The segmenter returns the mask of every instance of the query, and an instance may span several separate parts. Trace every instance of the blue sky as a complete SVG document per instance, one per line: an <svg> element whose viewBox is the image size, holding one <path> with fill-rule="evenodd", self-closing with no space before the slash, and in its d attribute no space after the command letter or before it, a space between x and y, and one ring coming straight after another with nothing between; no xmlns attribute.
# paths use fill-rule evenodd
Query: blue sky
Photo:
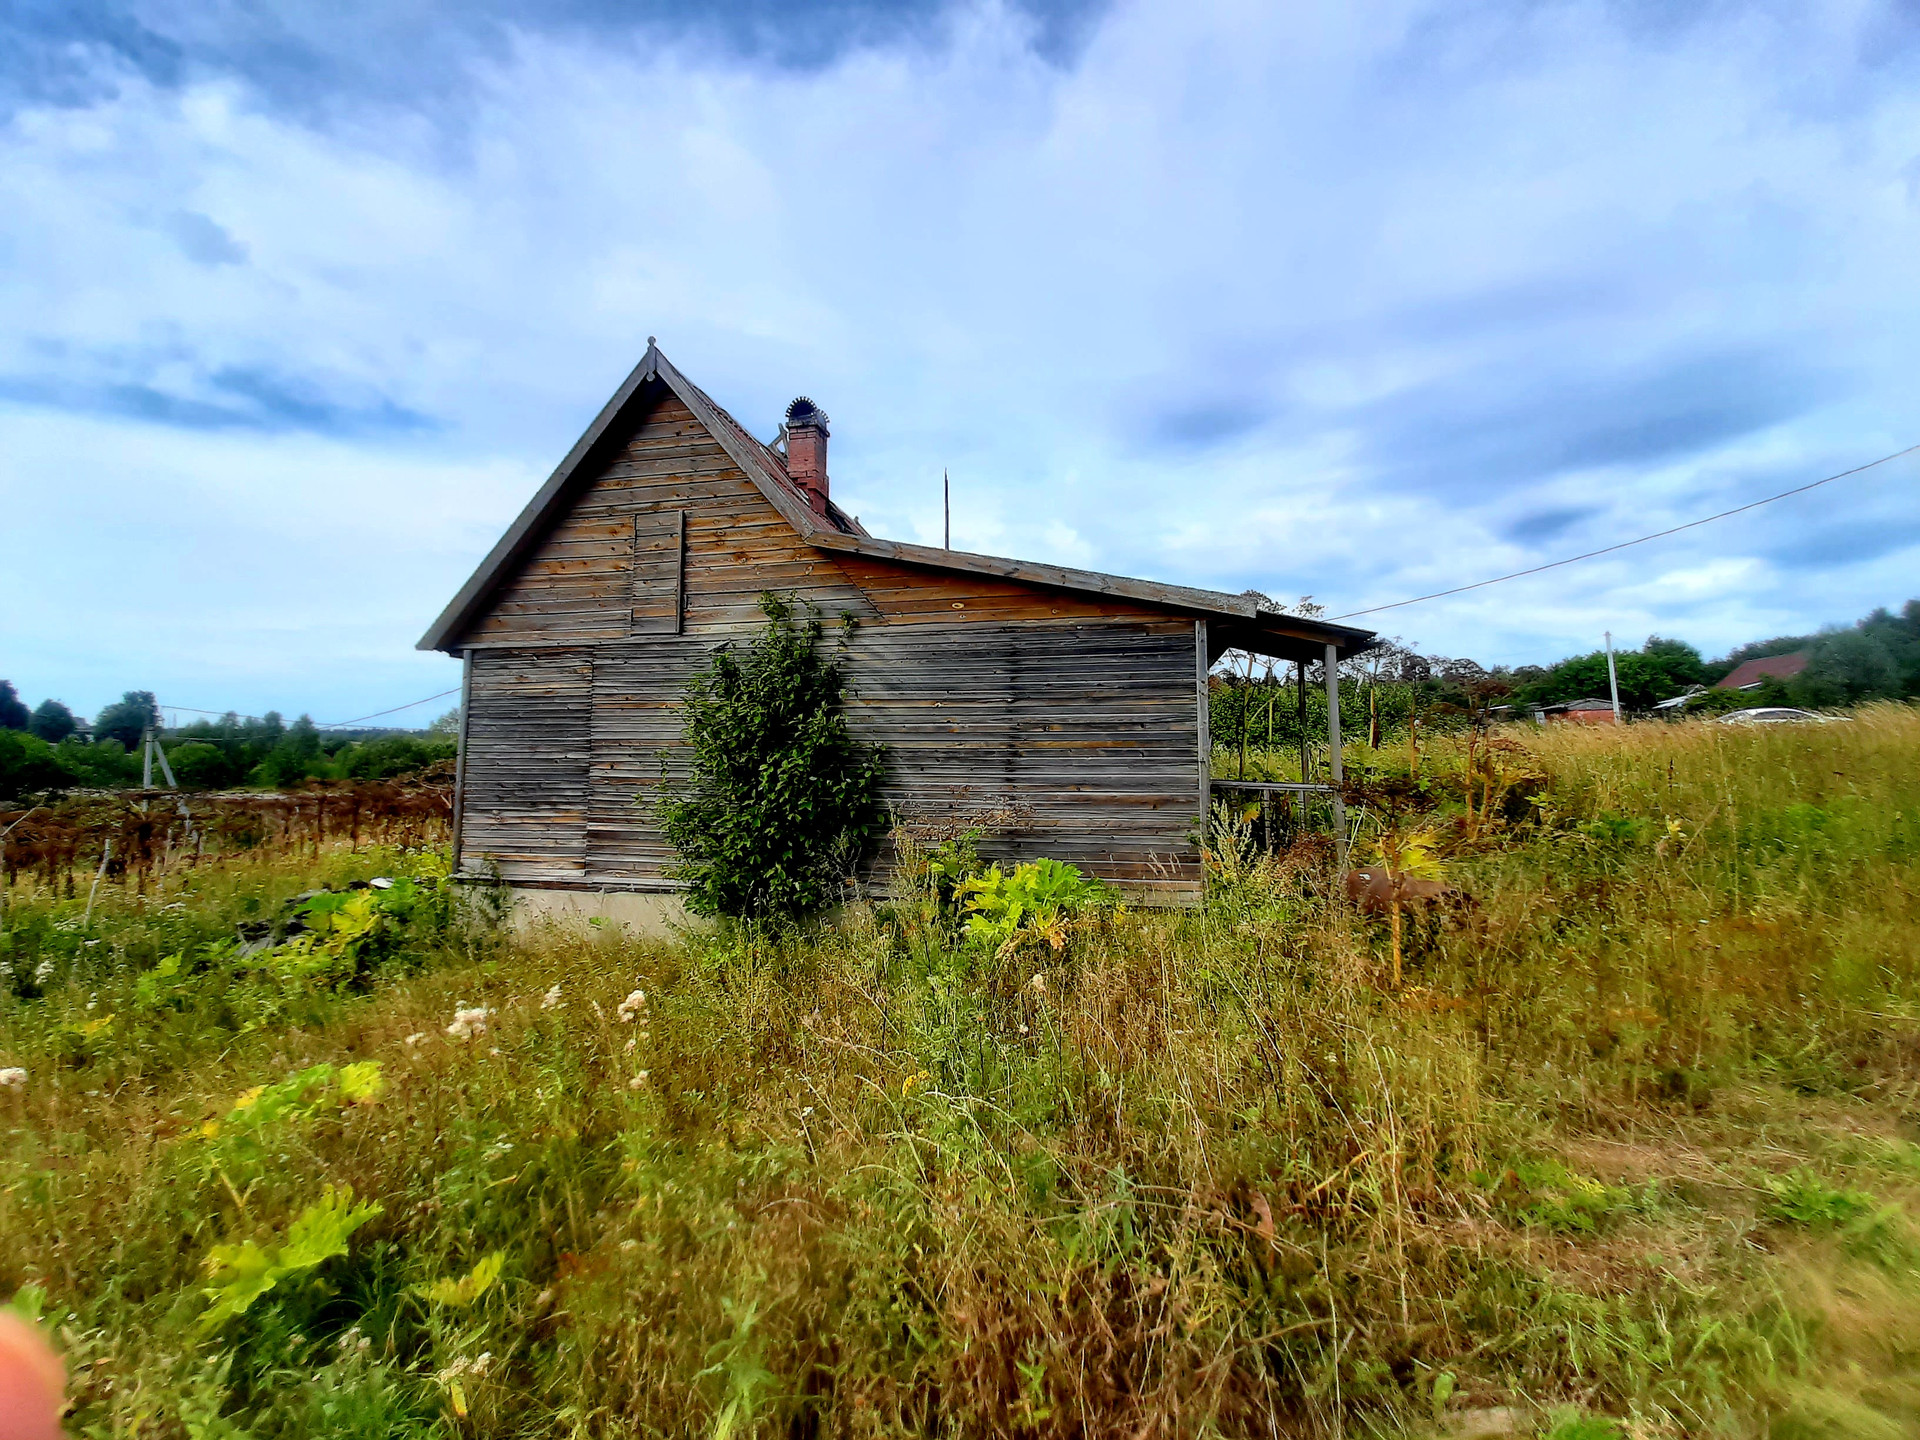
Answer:
<svg viewBox="0 0 1920 1440"><path fill-rule="evenodd" d="M410 647L643 350L647 337L760 434L804 391L832 413L834 494L880 535L937 541L941 468L953 473L955 545L1358 610L1659 529L1920 442L1920 8L1907 4L1464 3L738 4L716 14L676 4L15 0L0 26L0 676L89 712L134 685L175 704L351 719L455 684L455 665ZM1522 663L1661 632L1719 651L1749 638L1840 622L1920 592L1920 465L1910 459L1729 522L1550 575L1388 614L1379 623L1431 652Z"/></svg>

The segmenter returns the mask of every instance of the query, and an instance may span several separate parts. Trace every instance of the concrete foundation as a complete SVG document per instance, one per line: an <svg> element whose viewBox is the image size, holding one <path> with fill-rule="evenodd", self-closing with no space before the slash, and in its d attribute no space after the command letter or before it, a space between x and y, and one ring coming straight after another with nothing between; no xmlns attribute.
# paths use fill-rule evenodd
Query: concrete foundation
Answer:
<svg viewBox="0 0 1920 1440"><path fill-rule="evenodd" d="M713 923L689 913L676 893L667 892L603 891L509 887L511 902L508 923L515 935L526 935L544 928L591 928L605 935L616 929L634 938L670 940L708 928ZM1200 895L1148 885L1129 886L1123 883L1115 886L1128 906L1149 909L1192 908L1202 903Z"/></svg>
<svg viewBox="0 0 1920 1440"><path fill-rule="evenodd" d="M688 913L676 893L608 892L513 887L509 923L516 934L524 934L544 927L585 928L592 919L603 923L598 928L618 927L636 938L669 939L703 927L708 923Z"/></svg>

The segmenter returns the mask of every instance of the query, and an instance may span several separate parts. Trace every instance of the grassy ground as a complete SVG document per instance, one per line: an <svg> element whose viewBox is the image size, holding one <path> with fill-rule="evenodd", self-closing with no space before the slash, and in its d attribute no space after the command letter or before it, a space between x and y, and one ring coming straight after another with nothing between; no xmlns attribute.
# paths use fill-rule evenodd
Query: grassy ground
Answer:
<svg viewBox="0 0 1920 1440"><path fill-rule="evenodd" d="M1403 981L1392 985L1387 923L1336 901L1323 847L1266 857L1217 824L1211 902L1201 914L1101 913L1001 954L970 944L932 901L855 908L817 936L640 943L607 931L519 939L448 903L433 851L229 861L86 901L14 886L0 930L0 1064L27 1074L0 1094L0 1291L53 1327L74 1371L74 1431L111 1435L1238 1435L1533 1430L1567 1440L1636 1435L1899 1436L1920 1429L1920 921L1920 714L1891 706L1827 727L1574 729L1351 756L1370 791L1360 843L1435 865L1473 900L1405 919ZM279 914L295 891L379 875L419 881L322 902L306 935L243 953L225 937Z"/></svg>

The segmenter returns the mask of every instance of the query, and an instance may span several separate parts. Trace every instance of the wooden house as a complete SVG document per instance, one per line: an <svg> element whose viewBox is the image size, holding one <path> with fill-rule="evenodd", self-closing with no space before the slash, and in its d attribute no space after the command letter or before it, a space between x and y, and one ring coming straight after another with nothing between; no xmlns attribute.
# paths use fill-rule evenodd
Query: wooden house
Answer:
<svg viewBox="0 0 1920 1440"><path fill-rule="evenodd" d="M650 342L645 356L419 644L464 659L456 850L462 873L491 871L555 909L645 916L616 897L670 897L673 859L649 803L680 767L682 687L721 642L745 638L764 623L757 597L770 590L810 600L827 618L854 617L845 666L850 724L889 751L888 800L900 815L935 822L992 811L1017 817L982 847L997 858L1063 858L1152 902L1183 904L1199 896L1201 873L1192 833L1209 800L1206 673L1229 647L1307 663L1345 657L1372 642L1368 632L1277 613L1258 599L874 538L831 501L827 468L828 418L804 398L788 409L784 452L759 441L685 377Z"/></svg>

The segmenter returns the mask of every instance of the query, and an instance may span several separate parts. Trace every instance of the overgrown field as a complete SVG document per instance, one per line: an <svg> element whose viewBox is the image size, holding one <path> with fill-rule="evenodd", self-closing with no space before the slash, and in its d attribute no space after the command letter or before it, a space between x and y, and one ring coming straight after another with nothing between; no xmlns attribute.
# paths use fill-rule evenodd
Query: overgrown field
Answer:
<svg viewBox="0 0 1920 1440"><path fill-rule="evenodd" d="M103 1435L1333 1435L1516 1427L1556 1435L1898 1436L1920 1425L1920 713L1888 705L1827 726L1576 729L1352 755L1366 800L1362 843L1447 878L1470 897L1404 915L1402 979L1391 979L1389 922L1341 899L1324 842L1267 856L1227 814L1210 835L1216 876L1205 912L1043 914L987 940L968 935L936 870L922 898L851 908L811 937L734 934L645 943L612 931L511 933L485 904L456 905L437 851L303 847L104 884L95 903L21 872L0 925L0 1066L25 1070L0 1092L0 1290L50 1325L72 1368L73 1430Z"/></svg>

